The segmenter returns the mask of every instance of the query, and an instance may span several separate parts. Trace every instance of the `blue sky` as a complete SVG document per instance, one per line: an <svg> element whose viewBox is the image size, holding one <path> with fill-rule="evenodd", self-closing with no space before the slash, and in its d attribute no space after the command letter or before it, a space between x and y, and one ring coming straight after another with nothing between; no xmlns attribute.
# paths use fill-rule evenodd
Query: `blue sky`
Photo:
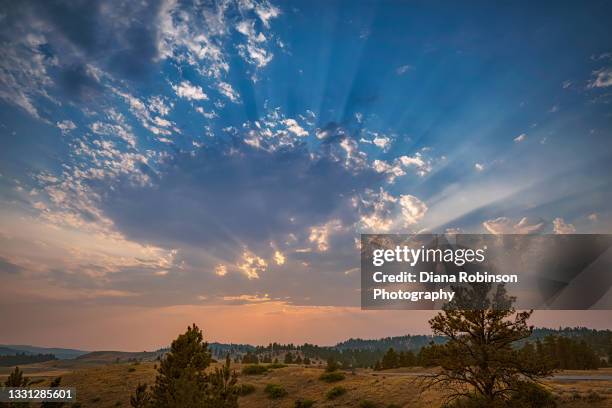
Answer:
<svg viewBox="0 0 612 408"><path fill-rule="evenodd" d="M0 272L4 305L40 306L91 308L82 321L111 306L130 316L134 308L217 307L269 307L269 312L358 307L358 237L360 232L420 232L605 233L611 230L612 29L609 23L612 11L608 2L496 2L280 2L242 1L186 2L166 0L138 2L1 2L0 9Z"/></svg>

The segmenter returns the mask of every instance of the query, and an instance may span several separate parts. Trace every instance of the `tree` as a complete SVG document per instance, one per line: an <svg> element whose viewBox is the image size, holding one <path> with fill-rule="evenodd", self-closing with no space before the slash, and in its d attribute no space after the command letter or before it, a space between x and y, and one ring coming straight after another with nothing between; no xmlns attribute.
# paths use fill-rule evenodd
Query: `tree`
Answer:
<svg viewBox="0 0 612 408"><path fill-rule="evenodd" d="M5 387L13 387L20 388L27 387L30 383L30 379L24 376L22 371L17 367L15 367L14 371L10 373L5 383ZM11 408L22 408L29 407L29 402L13 402L6 405Z"/></svg>
<svg viewBox="0 0 612 408"><path fill-rule="evenodd" d="M302 364L303 361L300 355L298 354L295 359L295 364Z"/></svg>
<svg viewBox="0 0 612 408"><path fill-rule="evenodd" d="M10 373L5 383L5 387L15 387L19 388L28 386L30 382L29 378L24 376L22 371L17 367L15 367L14 371Z"/></svg>
<svg viewBox="0 0 612 408"><path fill-rule="evenodd" d="M303 364L308 365L312 364L311 363L311 361L309 357L307 355L305 358L304 356L303 363Z"/></svg>
<svg viewBox="0 0 612 408"><path fill-rule="evenodd" d="M492 284L476 284L470 286L453 288L456 294L453 302L445 306L442 311L429 322L435 335L442 335L448 338L448 343L428 347L428 358L442 369L436 374L421 378L426 387L441 385L450 391L449 400L460 398L476 398L483 401L487 407L514 397L523 382L533 382L552 373L552 367L542 359L528 359L513 347L513 342L530 337L533 328L526 323L534 311L516 312L512 305L515 299L508 296L504 286L499 284L494 290Z"/></svg>
<svg viewBox="0 0 612 408"><path fill-rule="evenodd" d="M40 408L61 408L66 406L66 402L55 402L45 401L41 403ZM60 386L62 377L56 377L50 384L50 388L57 388Z"/></svg>
<svg viewBox="0 0 612 408"><path fill-rule="evenodd" d="M338 370L339 368L339 366L337 362L333 357L330 357L327 359L326 372L333 372Z"/></svg>
<svg viewBox="0 0 612 408"><path fill-rule="evenodd" d="M238 391L236 384L237 378L235 372L230 372L230 360L228 355L224 366L209 374L205 372L212 360L208 345L203 339L202 332L195 324L187 328L186 332L178 336L172 343L170 350L161 361L158 370L155 383L150 393L146 390L146 385L139 385L131 399L131 406L159 408L236 408Z"/></svg>
<svg viewBox="0 0 612 408"><path fill-rule="evenodd" d="M293 364L294 360L293 355L291 352L287 352L285 355L284 359L284 363L287 364Z"/></svg>
<svg viewBox="0 0 612 408"><path fill-rule="evenodd" d="M228 354L224 365L220 368L215 368L215 371L208 376L208 380L210 385L210 389L208 393L206 406L224 408L238 408L238 400L239 390L237 386L237 375L235 371L231 372L230 367L231 360L229 354Z"/></svg>
<svg viewBox="0 0 612 408"><path fill-rule="evenodd" d="M147 383L138 385L135 392L130 398L130 405L135 408L144 408L148 407L151 401L151 396L147 389Z"/></svg>
<svg viewBox="0 0 612 408"><path fill-rule="evenodd" d="M390 369L399 367L399 356L391 346L385 354L382 359L381 366L382 364L382 369Z"/></svg>

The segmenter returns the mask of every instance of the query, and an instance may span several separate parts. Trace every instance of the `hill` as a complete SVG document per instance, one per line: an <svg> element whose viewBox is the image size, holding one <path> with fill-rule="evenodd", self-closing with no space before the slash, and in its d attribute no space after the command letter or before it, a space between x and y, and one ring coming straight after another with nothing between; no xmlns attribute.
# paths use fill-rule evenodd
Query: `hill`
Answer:
<svg viewBox="0 0 612 408"><path fill-rule="evenodd" d="M9 355L24 354L28 355L49 354L53 354L58 359L72 359L88 353L88 351L73 349L59 348L41 347L26 345L0 345L0 355Z"/></svg>

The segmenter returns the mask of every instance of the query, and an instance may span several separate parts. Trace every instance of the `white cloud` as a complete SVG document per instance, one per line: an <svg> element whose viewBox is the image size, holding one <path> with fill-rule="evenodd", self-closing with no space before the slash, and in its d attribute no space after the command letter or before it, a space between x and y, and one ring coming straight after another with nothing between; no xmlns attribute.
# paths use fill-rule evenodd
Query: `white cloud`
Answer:
<svg viewBox="0 0 612 408"><path fill-rule="evenodd" d="M545 226L545 222L541 221L537 222L531 222L524 216L516 225L512 220L506 217L499 217L497 218L483 222L483 226L489 233L494 234L536 234L542 232Z"/></svg>
<svg viewBox="0 0 612 408"><path fill-rule="evenodd" d="M56 125L60 130L62 134L66 134L75 129L76 129L76 125L70 120L65 120L60 122L56 122Z"/></svg>
<svg viewBox="0 0 612 408"><path fill-rule="evenodd" d="M429 208L420 200L416 197L411 195L400 195L399 203L400 203L404 224L407 227L417 223L423 218Z"/></svg>
<svg viewBox="0 0 612 408"><path fill-rule="evenodd" d="M485 168L484 164L479 163L475 163L474 166L475 170L479 172L483 171Z"/></svg>
<svg viewBox="0 0 612 408"><path fill-rule="evenodd" d="M587 218L591 221L593 222L597 222L598 220L598 214L596 213L592 213L590 214L589 214Z"/></svg>
<svg viewBox="0 0 612 408"><path fill-rule="evenodd" d="M227 273L227 266L223 264L219 264L214 268L214 273L218 276L224 277Z"/></svg>
<svg viewBox="0 0 612 408"><path fill-rule="evenodd" d="M296 120L289 118L290 119L285 119L283 122L286 127L287 125L287 130L295 135L300 137L304 137L308 136L308 132L301 127L297 122Z"/></svg>
<svg viewBox="0 0 612 408"><path fill-rule="evenodd" d="M549 109L549 113L554 113L558 112L559 108L559 106L560 105L556 104L554 105Z"/></svg>
<svg viewBox="0 0 612 408"><path fill-rule="evenodd" d="M525 141L527 138L527 134L523 133L513 139L515 143L519 143Z"/></svg>
<svg viewBox="0 0 612 408"><path fill-rule="evenodd" d="M276 264L279 265L283 265L286 261L286 259L284 255L281 251L277 250L274 253L273 258Z"/></svg>
<svg viewBox="0 0 612 408"><path fill-rule="evenodd" d="M377 135L373 140L373 144L378 147L384 150L385 150L389 147L391 140L389 137L385 136L379 136Z"/></svg>
<svg viewBox="0 0 612 408"><path fill-rule="evenodd" d="M412 66L407 64L401 66L396 69L396 74L399 75L403 75L410 71L411 71L415 68Z"/></svg>
<svg viewBox="0 0 612 408"><path fill-rule="evenodd" d="M224 82L220 82L217 84L217 88L220 93L225 96L231 101L235 103L239 102L240 98L238 92L234 90L232 86L228 83Z"/></svg>
<svg viewBox="0 0 612 408"><path fill-rule="evenodd" d="M567 89L572 86L572 81L568 80L567 80L562 83L562 87L563 89Z"/></svg>
<svg viewBox="0 0 612 408"><path fill-rule="evenodd" d="M389 232L397 228L405 228L410 227L420 222L427 212L428 208L424 202L412 195L402 195L395 197L380 187L379 192L367 191L362 196L353 198L353 205L358 208L360 215L360 228L367 232L382 233Z"/></svg>
<svg viewBox="0 0 612 408"><path fill-rule="evenodd" d="M329 239L330 235L334 232L340 231L342 228L341 221L334 219L322 225L314 226L310 228L309 241L312 243L314 243L319 251L324 252L329 249Z"/></svg>
<svg viewBox="0 0 612 408"><path fill-rule="evenodd" d="M189 81L183 81L178 85L173 85L172 88L176 91L177 96L190 100L207 100L208 96L205 94L200 86L191 84Z"/></svg>
<svg viewBox="0 0 612 408"><path fill-rule="evenodd" d="M555 234L572 234L576 232L576 228L571 224L565 222L563 218L558 217L553 220L553 230Z"/></svg>
<svg viewBox="0 0 612 408"><path fill-rule="evenodd" d="M588 88L602 88L612 86L612 68L603 68L592 73L594 77L588 84Z"/></svg>
<svg viewBox="0 0 612 408"><path fill-rule="evenodd" d="M242 255L242 261L237 266L238 269L242 271L249 280L259 279L259 274L265 272L267 267L267 263L264 259L245 249Z"/></svg>

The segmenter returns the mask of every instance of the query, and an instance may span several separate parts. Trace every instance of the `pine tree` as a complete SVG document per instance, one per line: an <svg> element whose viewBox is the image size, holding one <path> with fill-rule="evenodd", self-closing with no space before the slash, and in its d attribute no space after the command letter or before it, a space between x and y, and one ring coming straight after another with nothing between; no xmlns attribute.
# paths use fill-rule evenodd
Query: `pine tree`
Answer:
<svg viewBox="0 0 612 408"><path fill-rule="evenodd" d="M285 355L284 359L284 363L287 364L293 364L294 360L293 358L293 354L291 352L287 352Z"/></svg>
<svg viewBox="0 0 612 408"><path fill-rule="evenodd" d="M382 359L382 363L381 364L383 369L390 369L399 367L399 356L391 346L385 354Z"/></svg>
<svg viewBox="0 0 612 408"><path fill-rule="evenodd" d="M227 355L225 365L221 368L216 368L214 372L209 374L205 372L212 360L208 345L203 339L202 331L194 324L172 342L171 349L160 362L155 384L149 394L146 385L139 385L130 401L133 407L170 408L237 408L238 389L236 385L237 377L236 372L230 372L230 355Z"/></svg>
<svg viewBox="0 0 612 408"><path fill-rule="evenodd" d="M327 373L328 372L333 372L338 370L339 369L339 365L336 360L332 357L329 357L327 360L327 364L325 369Z"/></svg>
<svg viewBox="0 0 612 408"><path fill-rule="evenodd" d="M220 368L215 368L215 371L207 376L209 388L207 394L207 402L205 406L219 408L238 408L238 397L237 376L236 372L230 370L230 364L231 362L229 354L228 354L224 365Z"/></svg>
<svg viewBox="0 0 612 408"><path fill-rule="evenodd" d="M5 383L5 387L15 387L19 388L28 386L30 382L29 378L24 376L22 371L17 367L15 367L14 371L10 373Z"/></svg>
<svg viewBox="0 0 612 408"><path fill-rule="evenodd" d="M307 356L305 357L304 358L303 363L306 365L310 365L311 363L311 361L309 357Z"/></svg>
<svg viewBox="0 0 612 408"><path fill-rule="evenodd" d="M494 406L497 401L507 399L515 395L519 384L535 380L550 375L553 370L541 359L528 359L512 346L517 341L527 338L532 334L532 327L526 324L533 311L516 312L512 305L515 300L508 296L503 285L498 285L494 291L491 284L477 284L470 287L455 287L455 300L429 322L435 335L442 335L448 338L448 343L428 347L432 362L441 367L439 373L422 379L425 386L442 385L451 392L451 398L469 397L473 399L474 393L489 406Z"/></svg>

